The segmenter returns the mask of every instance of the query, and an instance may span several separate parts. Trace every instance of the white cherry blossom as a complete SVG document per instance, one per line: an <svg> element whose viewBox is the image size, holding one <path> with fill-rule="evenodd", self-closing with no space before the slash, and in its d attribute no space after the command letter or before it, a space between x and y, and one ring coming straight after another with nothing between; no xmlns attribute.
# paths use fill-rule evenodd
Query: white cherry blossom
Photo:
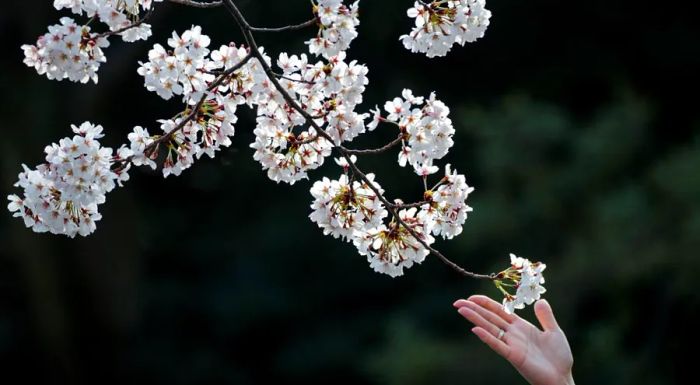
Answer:
<svg viewBox="0 0 700 385"><path fill-rule="evenodd" d="M505 295L503 302L504 310L508 313L513 313L515 309L523 309L526 305L530 305L540 298L542 294L547 290L542 286L545 282L542 272L546 269L546 265L539 262L532 263L527 259L510 254L511 266L504 271L498 274L498 279L495 284ZM515 294L512 294L503 288L503 281L512 282L516 288Z"/></svg>
<svg viewBox="0 0 700 385"><path fill-rule="evenodd" d="M357 233L362 233L370 229L381 225L388 213L380 199L366 183L353 180L346 174L342 174L338 180L330 180L324 177L321 181L316 181L310 191L315 200L311 206L313 210L309 217L323 229L324 235L329 235L349 241L353 241ZM367 178L374 184L374 175L368 173Z"/></svg>
<svg viewBox="0 0 700 385"><path fill-rule="evenodd" d="M415 263L422 263L429 252L406 228L393 218L387 225L383 224L355 234L354 243L361 255L366 256L371 268L377 272L386 274L392 277L402 276L404 268L410 268ZM421 218L416 216L417 208L402 209L398 214L402 221L423 241L429 245L434 242L434 238L430 235L430 231L426 228L426 224Z"/></svg>
<svg viewBox="0 0 700 385"><path fill-rule="evenodd" d="M68 9L73 13L79 15L84 15L90 18L94 17L108 26L110 31L114 31L125 30L118 34L127 42L133 42L139 40L147 40L151 35L151 25L142 22L134 28L126 28L132 25L142 17L144 12L152 10L153 2L161 2L164 0L54 0L54 6L57 10Z"/></svg>
<svg viewBox="0 0 700 385"><path fill-rule="evenodd" d="M60 24L49 26L49 31L38 39L36 45L22 45L25 57L24 62L27 66L32 67L41 75L45 75L50 80L59 80L67 79L74 82L86 83L91 80L96 84L98 80L97 72L102 63L107 62L102 49L109 46L109 41L104 37L99 37L95 34L90 34L90 27L77 25L73 19L66 17L60 18Z"/></svg>
<svg viewBox="0 0 700 385"><path fill-rule="evenodd" d="M348 7L339 0L319 0L314 6L315 13L320 23L318 34L315 38L309 40L305 43L309 46L309 51L311 54L318 55L328 58L335 56L349 48L351 41L355 39L358 35L356 29L359 24L358 12L359 6L359 0Z"/></svg>
<svg viewBox="0 0 700 385"><path fill-rule="evenodd" d="M112 171L113 149L100 146L98 139L103 137L102 127L86 122L79 126L71 126L75 136L63 138L59 142L46 147L46 162L32 169L23 164L23 170L18 176L18 181L15 186L23 189L22 196L10 195L8 208L15 216L23 219L26 226L37 232L50 232L54 234L63 234L73 238L77 233L83 236L91 234L96 229L96 223L101 217L97 206L105 202L106 194L114 189L116 184L128 180L125 168L116 173ZM129 154L121 150L121 156Z"/></svg>
<svg viewBox="0 0 700 385"><path fill-rule="evenodd" d="M409 163L418 175L424 177L439 171L437 167L433 165L433 161L444 157L453 145L453 137L455 130L449 117L449 108L435 97L435 93L431 93L429 98L415 97L410 89L403 89L401 98L397 97L385 103L384 109L388 114L385 120L395 123L399 128L403 136L402 147L398 157L398 164L404 168ZM377 121L384 118L376 117L372 120Z"/></svg>
<svg viewBox="0 0 700 385"><path fill-rule="evenodd" d="M407 9L407 16L415 20L415 25L410 34L399 37L405 48L413 52L425 53L427 57L445 56L451 49L454 44L459 44L463 46L468 42L473 42L482 37L490 22L491 12L485 8L485 0L451 0L447 1L433 1L428 3L416 1L414 7Z"/></svg>
<svg viewBox="0 0 700 385"><path fill-rule="evenodd" d="M450 239L462 233L464 224L467 218L468 213L474 210L466 204L466 200L474 188L467 185L465 176L451 170L449 163L445 169L445 176L436 191L430 190L424 194L430 202L420 207L422 208L418 215L422 217L435 236L441 235L445 239Z"/></svg>
<svg viewBox="0 0 700 385"><path fill-rule="evenodd" d="M200 26L194 26L190 29L185 31L180 36L174 31L167 44L171 49L167 50L158 43L148 52L149 62L141 62L137 71L139 75L143 76L146 89L155 92L164 99L168 100L174 95L182 95L185 102L189 104L195 104L207 90L207 85L215 79L214 75L210 72L214 67L208 58L210 40L208 36L202 34ZM217 53L217 59L222 53Z"/></svg>
<svg viewBox="0 0 700 385"><path fill-rule="evenodd" d="M352 140L366 131L364 122L368 115L356 113L355 108L362 100L362 95L368 82L366 67L355 62L345 63L345 52L324 61L310 64L306 55L280 54L276 62L283 73L279 81L291 98L306 111L334 142L331 143L313 127L306 127L307 121L300 113L290 106L283 96L271 83L264 72L256 65L251 66L253 82L250 99L257 107L257 126L255 130L256 140L250 145L255 151L254 158L260 162L272 180L292 183L308 177L307 172L321 166L330 154L333 145Z"/></svg>

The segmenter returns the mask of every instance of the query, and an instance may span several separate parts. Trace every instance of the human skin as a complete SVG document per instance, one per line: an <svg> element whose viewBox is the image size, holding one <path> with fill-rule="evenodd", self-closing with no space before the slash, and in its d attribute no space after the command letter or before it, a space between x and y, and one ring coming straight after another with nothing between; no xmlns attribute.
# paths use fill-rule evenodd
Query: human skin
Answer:
<svg viewBox="0 0 700 385"><path fill-rule="evenodd" d="M465 299L456 300L453 305L461 315L475 325L471 330L483 342L513 365L518 372L532 385L574 385L572 374L573 358L566 336L558 325L548 301L542 299L536 302L534 308L536 316L543 330L514 314L507 314L503 309L502 305L485 296L475 295ZM505 332L499 340L498 336L501 329Z"/></svg>

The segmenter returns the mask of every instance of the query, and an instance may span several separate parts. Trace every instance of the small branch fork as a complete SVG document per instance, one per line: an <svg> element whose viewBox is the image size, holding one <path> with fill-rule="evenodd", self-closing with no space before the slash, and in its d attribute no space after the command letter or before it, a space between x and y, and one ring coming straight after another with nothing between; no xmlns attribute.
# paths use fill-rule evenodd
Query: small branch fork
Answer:
<svg viewBox="0 0 700 385"><path fill-rule="evenodd" d="M316 123L315 118L302 108L279 82L280 75L275 73L265 60L256 43L253 32L284 32L293 31L312 26L319 22L316 17L300 24L276 28L264 28L252 27L247 21L233 0L224 0L208 2L200 2L192 0L169 0L170 2L200 8L215 8L223 5L232 16L238 25L250 50L249 54L237 67L244 65L251 58L257 59L272 84L283 97L288 105L304 117L307 123L317 131L317 135L300 143L315 141L319 136L328 140L347 162L354 175L364 182L377 196L385 206L396 222L407 230L421 245L447 265L462 275L468 277L486 280L494 280L498 277L495 273L487 274L479 274L468 271L450 260L439 251L427 244L423 238L399 216L398 210L413 207L419 207L429 202L425 201L407 204L395 204L390 202L356 165L350 157L355 154L376 154L384 152L402 142L404 136L400 135L395 139L381 148L365 150L348 149L341 145L335 145L331 136ZM198 111L205 99L206 95L200 100L191 112L173 130L149 145L153 148L184 127L187 122L195 118ZM231 68L225 72L210 85L209 90L213 89L221 83L231 73L237 69Z"/></svg>

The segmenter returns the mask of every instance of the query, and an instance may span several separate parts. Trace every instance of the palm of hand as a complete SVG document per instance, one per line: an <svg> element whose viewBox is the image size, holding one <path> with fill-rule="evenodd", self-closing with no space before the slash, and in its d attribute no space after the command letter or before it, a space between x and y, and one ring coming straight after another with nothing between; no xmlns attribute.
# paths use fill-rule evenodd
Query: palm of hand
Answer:
<svg viewBox="0 0 700 385"><path fill-rule="evenodd" d="M454 305L462 315L476 326L471 330L485 343L495 351L506 359L533 385L550 385L573 384L571 373L573 358L568 343L564 334L558 326L549 306L544 300L535 305L535 312L544 330L542 331L532 324L516 315L505 313L501 305L487 297L481 296L473 296L466 300L458 300ZM500 330L505 332L499 340Z"/></svg>
<svg viewBox="0 0 700 385"><path fill-rule="evenodd" d="M510 349L506 358L531 384L558 385L562 383L562 379L570 372L573 360L564 334L559 330L541 331L529 322L519 317L509 326L503 340Z"/></svg>

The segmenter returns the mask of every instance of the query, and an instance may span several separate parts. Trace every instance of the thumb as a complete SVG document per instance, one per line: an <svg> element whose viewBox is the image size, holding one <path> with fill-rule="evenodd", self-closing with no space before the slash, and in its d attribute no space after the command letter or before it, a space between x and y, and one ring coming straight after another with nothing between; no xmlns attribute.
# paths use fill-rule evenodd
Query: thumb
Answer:
<svg viewBox="0 0 700 385"><path fill-rule="evenodd" d="M541 299L536 302L534 308L535 314L543 329L546 331L558 330L559 327L553 313L552 309L550 305L545 299Z"/></svg>

